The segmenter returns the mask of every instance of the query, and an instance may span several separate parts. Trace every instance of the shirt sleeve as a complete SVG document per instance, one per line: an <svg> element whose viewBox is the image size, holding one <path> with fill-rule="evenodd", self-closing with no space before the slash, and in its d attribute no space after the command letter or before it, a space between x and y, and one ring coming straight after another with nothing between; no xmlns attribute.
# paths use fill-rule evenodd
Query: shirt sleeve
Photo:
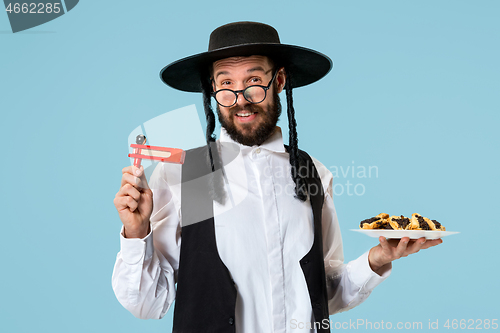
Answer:
<svg viewBox="0 0 500 333"><path fill-rule="evenodd" d="M374 272L371 268L368 261L368 255L369 251L367 251L358 258L346 264L344 262L342 239L336 212L333 201L333 195L332 191L333 177L330 171L318 161L313 159L320 175L325 192L325 199L322 211L322 221L323 247L329 310L330 315L351 309L365 301L372 291L378 285L388 277L392 270L392 264L386 265L379 271L380 275Z"/></svg>
<svg viewBox="0 0 500 333"><path fill-rule="evenodd" d="M176 293L175 287L180 253L180 207L176 190L180 185L180 171L170 175L168 184L164 163L159 163L150 178L149 185L153 193L153 211L150 219L151 223L151 231L144 239L132 238L124 238L123 233L123 225L120 234L120 251L117 255L112 276L112 284L113 290L119 302L136 317L142 319L160 319L165 315L175 299Z"/></svg>

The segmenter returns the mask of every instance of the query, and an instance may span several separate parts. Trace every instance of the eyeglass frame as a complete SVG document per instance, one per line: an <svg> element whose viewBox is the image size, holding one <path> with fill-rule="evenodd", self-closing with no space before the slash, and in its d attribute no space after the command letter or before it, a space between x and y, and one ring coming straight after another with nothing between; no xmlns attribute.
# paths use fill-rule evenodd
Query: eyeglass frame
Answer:
<svg viewBox="0 0 500 333"><path fill-rule="evenodd" d="M214 98L219 105L223 107L231 107L235 105L238 101L238 94L241 92L245 100L252 104L257 104L261 103L266 99L267 95L267 90L269 90L273 81L275 80L276 76L279 71L279 66L275 71L273 76L271 80L267 86L259 85L250 85L245 88L244 89L235 91L230 89L221 89L210 93L210 96ZM246 97L244 92L251 87L260 87L264 89L264 98L259 102L255 102L249 101ZM215 94L225 90L226 90L234 93L236 98L235 97L235 101L232 105L228 106L225 106L220 103L217 99ZM213 82L214 82L212 78L211 80Z"/></svg>

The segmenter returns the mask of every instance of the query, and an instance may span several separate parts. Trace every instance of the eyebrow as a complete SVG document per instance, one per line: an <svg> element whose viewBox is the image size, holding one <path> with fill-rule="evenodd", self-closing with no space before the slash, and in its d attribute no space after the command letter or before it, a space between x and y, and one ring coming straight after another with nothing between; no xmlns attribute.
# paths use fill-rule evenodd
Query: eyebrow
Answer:
<svg viewBox="0 0 500 333"><path fill-rule="evenodd" d="M265 71L263 67L259 66L257 66L252 68L251 68L247 70L247 73L252 73L256 71L261 71L265 73L263 74L266 74L272 70L272 69L267 70L269 71ZM215 78L216 80L219 75L226 75L231 74L227 71L221 71L216 74Z"/></svg>

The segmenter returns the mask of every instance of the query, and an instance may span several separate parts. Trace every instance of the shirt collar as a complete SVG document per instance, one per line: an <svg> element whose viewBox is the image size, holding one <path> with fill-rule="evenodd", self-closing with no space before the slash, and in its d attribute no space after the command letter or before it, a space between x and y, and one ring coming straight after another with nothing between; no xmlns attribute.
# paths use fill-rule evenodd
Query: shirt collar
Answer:
<svg viewBox="0 0 500 333"><path fill-rule="evenodd" d="M236 144L240 146L240 150L243 151L251 150L257 147L268 150L274 152L285 153L284 145L282 135L281 128L278 126L276 126L274 133L262 144L259 146L255 145L251 147L249 146L243 145L235 141L230 138L227 132L224 128L221 128L220 137L220 142L230 142Z"/></svg>

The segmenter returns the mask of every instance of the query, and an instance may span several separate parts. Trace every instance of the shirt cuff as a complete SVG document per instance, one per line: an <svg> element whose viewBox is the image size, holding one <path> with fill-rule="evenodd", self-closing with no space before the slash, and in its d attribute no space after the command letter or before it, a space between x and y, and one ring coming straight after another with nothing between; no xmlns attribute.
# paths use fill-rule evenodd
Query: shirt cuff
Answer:
<svg viewBox="0 0 500 333"><path fill-rule="evenodd" d="M352 281L361 288L368 292L372 290L388 277L392 271L392 263L387 264L381 272L381 275L374 272L371 268L369 264L368 258L369 250L362 255L358 258L348 263L347 267L349 276Z"/></svg>
<svg viewBox="0 0 500 333"><path fill-rule="evenodd" d="M150 233L142 239L136 238L124 238L124 227L123 225L120 234L120 253L123 261L126 263L131 265L136 264L143 260L147 260L151 258L153 254L154 247L153 242L153 231L150 225Z"/></svg>

